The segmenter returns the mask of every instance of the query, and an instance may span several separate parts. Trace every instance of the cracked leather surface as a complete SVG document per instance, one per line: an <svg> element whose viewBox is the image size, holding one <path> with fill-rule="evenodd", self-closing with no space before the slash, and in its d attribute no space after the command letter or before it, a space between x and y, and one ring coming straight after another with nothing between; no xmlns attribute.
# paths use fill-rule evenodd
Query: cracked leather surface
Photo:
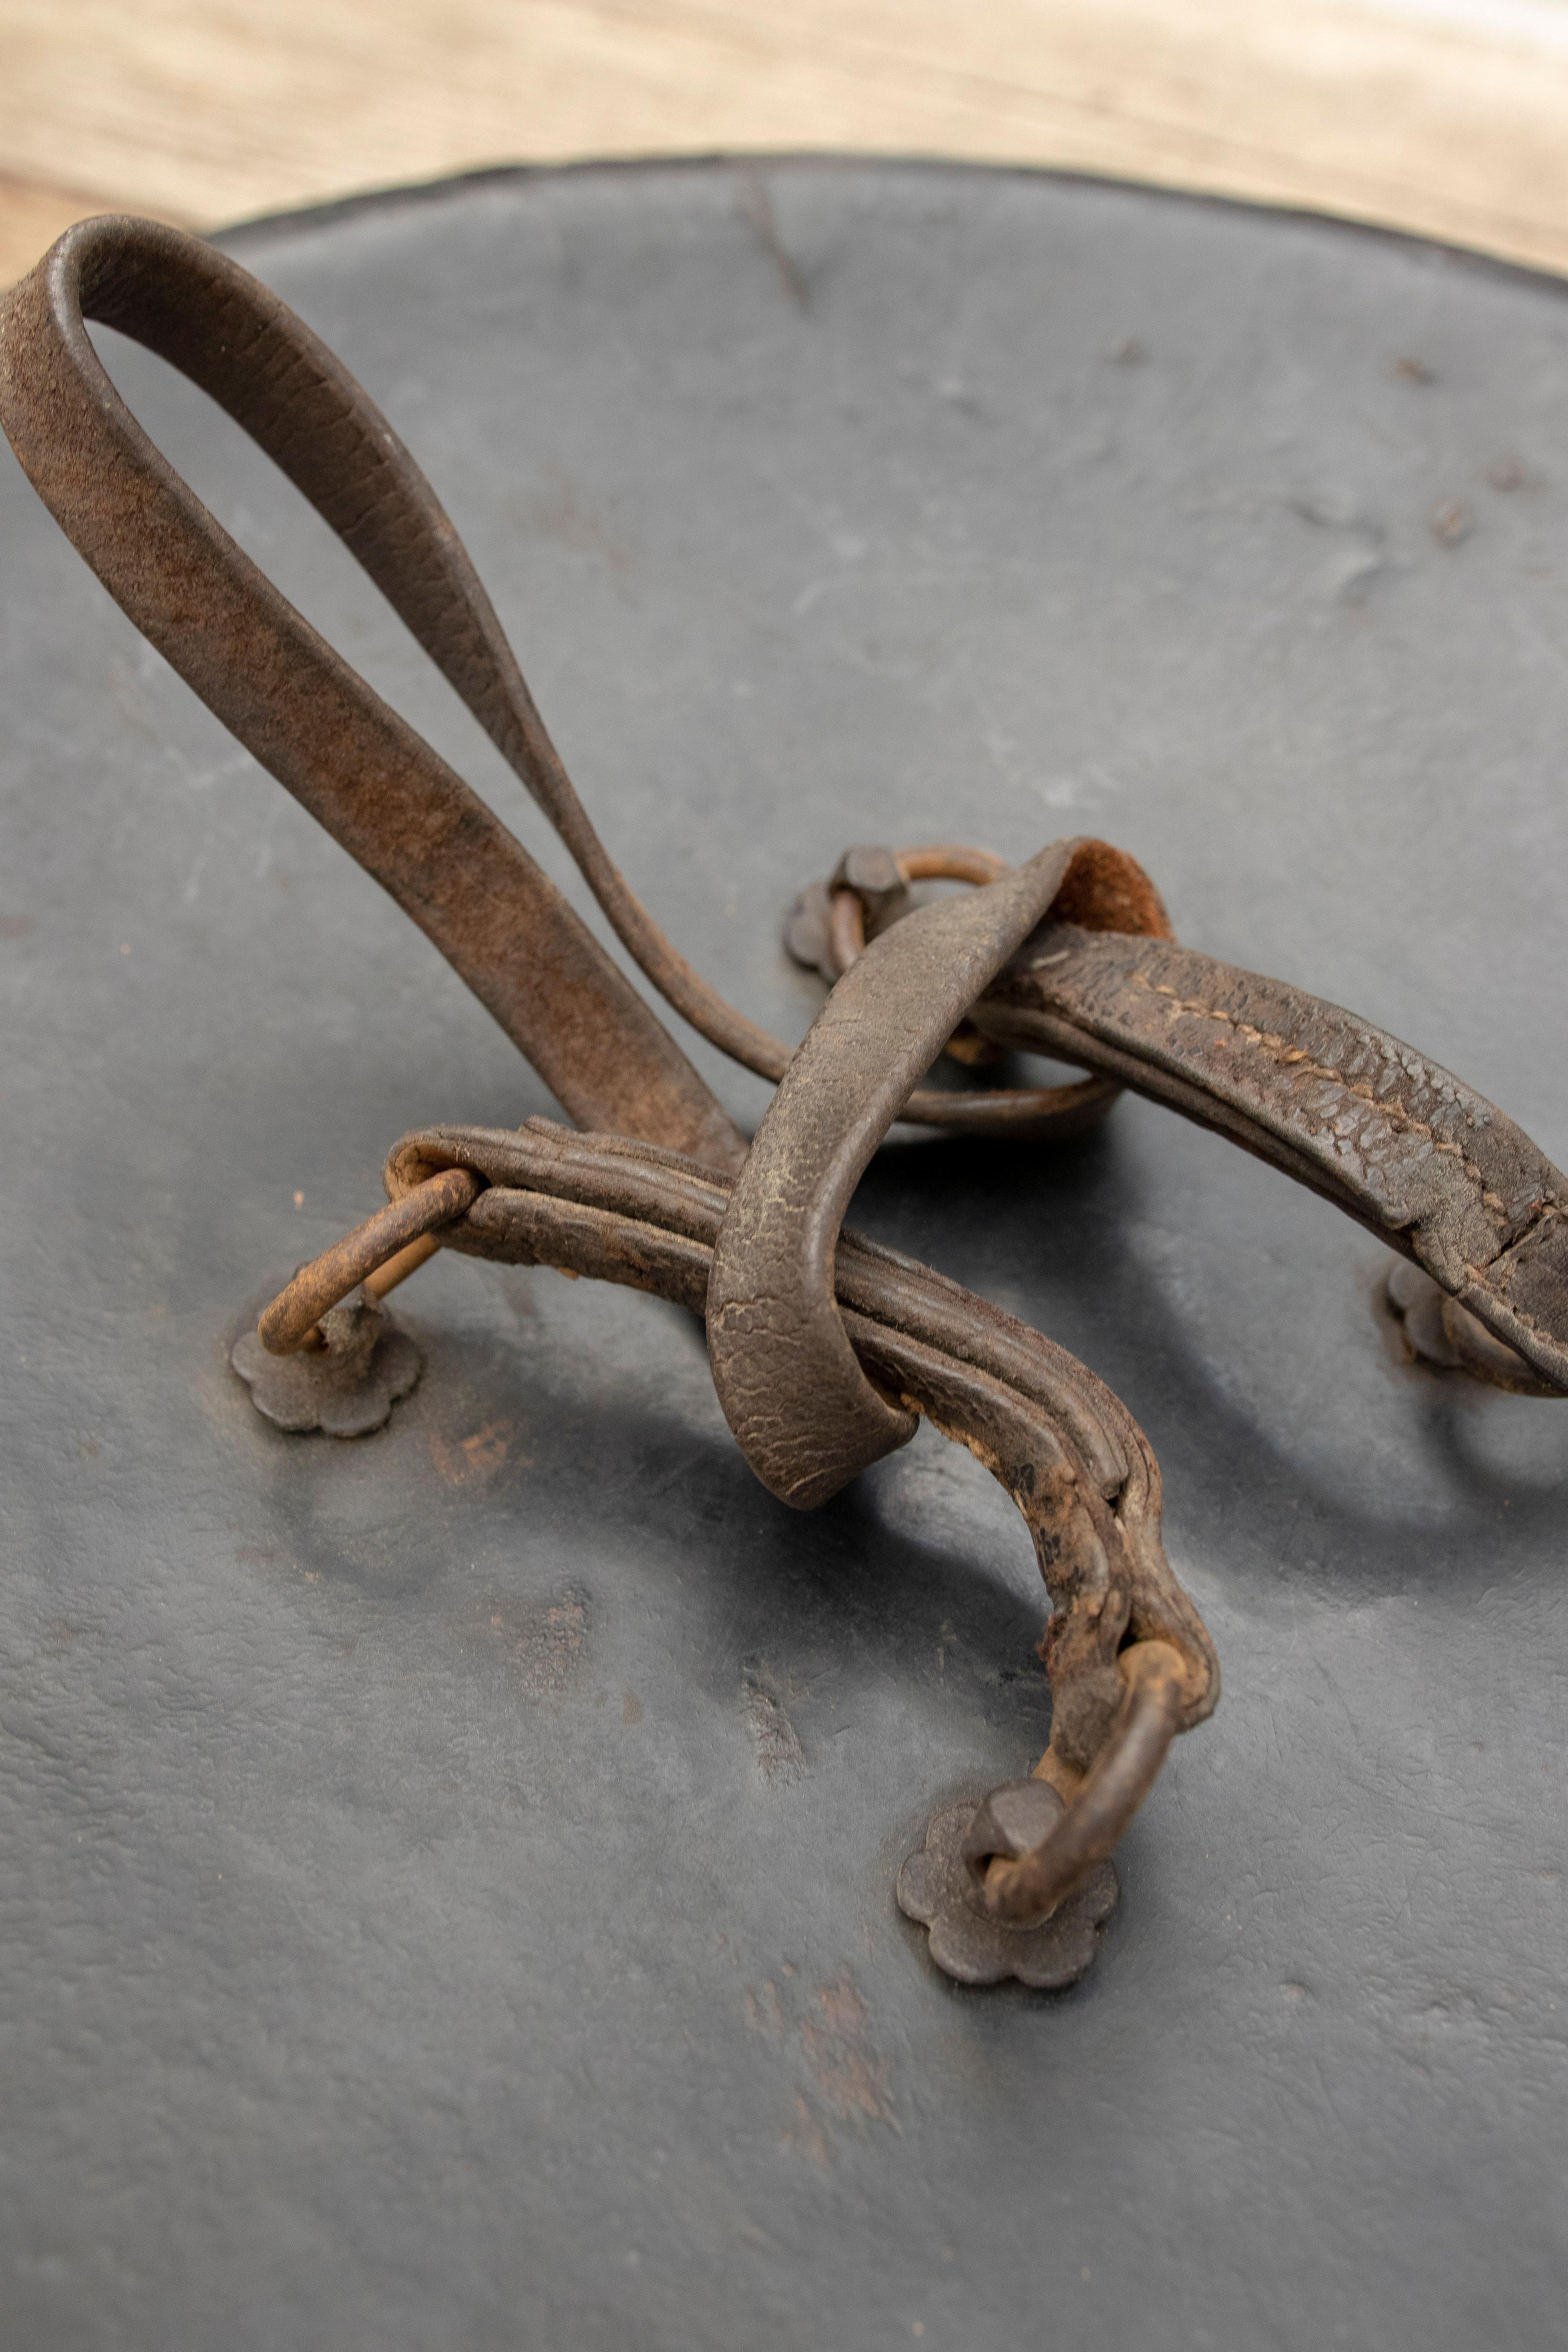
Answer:
<svg viewBox="0 0 1568 2352"><path fill-rule="evenodd" d="M997 1024L1014 1037L1070 1054L1076 1042L1100 1048L1104 1066L1288 1170L1415 1258L1548 1381L1568 1388L1568 1181L1508 1117L1461 1080L1363 1019L1296 989L1158 940L1110 940L1068 925L1049 925L1026 944L995 993L1016 1017Z"/></svg>
<svg viewBox="0 0 1568 2352"><path fill-rule="evenodd" d="M0 1665L0 2237L5 2330L29 2346L647 2344L1016 2343L1041 2308L1067 2343L1554 2347L1565 2242L1562 1409L1409 1370L1376 1303L1385 1247L1193 1126L1132 1098L1071 1146L895 1145L861 1183L851 1221L1037 1323L1124 1394L1162 1457L1170 1552L1226 1655L1226 1705L1168 1769L1118 1856L1123 1893L1092 1976L1072 1994L964 1994L932 1971L892 1887L931 1810L1023 1769L1046 1733L1037 1576L1011 1506L977 1466L924 1433L806 1522L766 1496L733 1449L689 1318L630 1294L445 1257L398 1297L426 1370L384 1431L347 1447L269 1429L226 1364L247 1305L374 1202L390 1135L555 1108L427 945L136 640L6 461L1 471L5 1411ZM804 303L758 236L752 180L731 168L525 176L249 232L235 245L374 386L468 539L585 793L656 910L732 997L798 1036L819 1000L774 944L790 890L848 839L963 832L1020 857L1053 831L1102 832L1145 862L1193 948L1321 990L1464 1072L1563 1163L1568 1126L1542 1014L1559 987L1567 866L1557 467L1568 323L1560 288L1330 226L1021 176L819 165L765 175ZM214 511L548 861L545 832L316 521L198 398L104 337L111 364ZM766 1096L699 1048L692 1058L748 1124ZM1426 517L1458 497L1476 528L1450 546Z"/></svg>

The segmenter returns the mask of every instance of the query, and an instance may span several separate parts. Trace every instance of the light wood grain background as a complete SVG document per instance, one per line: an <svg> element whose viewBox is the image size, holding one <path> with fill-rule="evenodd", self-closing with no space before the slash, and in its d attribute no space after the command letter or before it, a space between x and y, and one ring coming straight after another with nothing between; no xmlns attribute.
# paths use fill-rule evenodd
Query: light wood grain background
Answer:
<svg viewBox="0 0 1568 2352"><path fill-rule="evenodd" d="M468 167L515 161L742 149L856 149L1058 165L1340 212L1568 270L1568 0L0 0L0 284L21 273L67 223L89 210L135 209L198 226Z"/></svg>

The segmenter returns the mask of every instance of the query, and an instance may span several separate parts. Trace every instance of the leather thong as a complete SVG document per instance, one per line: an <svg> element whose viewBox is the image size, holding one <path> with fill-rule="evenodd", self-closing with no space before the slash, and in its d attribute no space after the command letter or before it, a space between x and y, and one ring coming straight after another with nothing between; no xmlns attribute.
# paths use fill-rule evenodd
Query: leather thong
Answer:
<svg viewBox="0 0 1568 2352"><path fill-rule="evenodd" d="M973 1451L1018 1503L1055 1608L1042 1646L1053 1689L1050 1743L1032 1775L939 1814L899 1885L940 1966L972 1981L1067 1982L1087 1964L1115 1888L1108 1859L1175 1735L1205 1719L1219 1696L1214 1646L1161 1549L1159 1472L1145 1436L1104 1383L1054 1343L925 1267L840 1229L858 1181L892 1124L1052 1139L1095 1121L1127 1086L1216 1130L1342 1207L1408 1261L1392 1289L1415 1345L1442 1365L1531 1393L1568 1393L1568 1182L1506 1117L1449 1074L1350 1013L1178 944L1155 887L1128 856L1096 840L1058 842L1016 867L977 849L855 850L796 903L788 943L834 984L804 1044L791 1049L729 1005L667 941L609 858L570 783L464 546L407 451L342 365L274 295L200 239L135 219L102 218L73 228L0 304L0 420L38 494L121 607L229 729L398 901L519 1045L574 1124L426 1130L402 1139L386 1161L387 1206L293 1278L234 1358L258 1403L286 1427L373 1427L418 1368L378 1299L435 1248L566 1269L678 1298L704 1318L716 1391L742 1454L781 1501L809 1509L928 1420ZM280 467L346 544L497 744L566 845L624 948L676 1013L777 1089L750 1147L668 1033L512 834L269 583L157 451L115 391L86 331L90 319L142 342L207 392ZM1089 1074L1066 1087L949 1088L926 1082L945 1047L972 1062L1006 1045L1046 1054ZM934 876L974 886L917 907L916 888Z"/></svg>

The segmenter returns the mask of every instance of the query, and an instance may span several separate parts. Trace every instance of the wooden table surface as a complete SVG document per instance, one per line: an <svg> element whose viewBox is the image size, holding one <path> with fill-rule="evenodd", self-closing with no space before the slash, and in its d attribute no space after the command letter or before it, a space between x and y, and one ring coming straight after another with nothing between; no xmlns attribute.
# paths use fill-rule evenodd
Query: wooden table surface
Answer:
<svg viewBox="0 0 1568 2352"><path fill-rule="evenodd" d="M497 162L718 150L864 150L1048 164L1316 208L1409 228L1552 268L1568 268L1568 0L0 0L0 283L23 271L65 224L87 211L130 208L200 226Z"/></svg>

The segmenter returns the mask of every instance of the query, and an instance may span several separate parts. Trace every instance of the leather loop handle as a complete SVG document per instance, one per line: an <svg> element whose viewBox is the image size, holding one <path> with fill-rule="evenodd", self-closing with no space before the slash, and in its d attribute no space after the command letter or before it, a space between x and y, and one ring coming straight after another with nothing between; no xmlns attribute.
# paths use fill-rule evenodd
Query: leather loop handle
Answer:
<svg viewBox="0 0 1568 2352"><path fill-rule="evenodd" d="M117 329L166 360L213 397L284 471L353 551L548 808L565 781L485 593L448 518L395 434L339 361L279 299L209 244L150 222L106 216L74 227L0 304L0 419L37 494L129 616L245 746L395 898L480 999L580 1125L621 1129L733 1167L744 1143L703 1081L525 849L448 765L351 668L234 542L154 446L118 394L85 332L89 318Z"/></svg>

